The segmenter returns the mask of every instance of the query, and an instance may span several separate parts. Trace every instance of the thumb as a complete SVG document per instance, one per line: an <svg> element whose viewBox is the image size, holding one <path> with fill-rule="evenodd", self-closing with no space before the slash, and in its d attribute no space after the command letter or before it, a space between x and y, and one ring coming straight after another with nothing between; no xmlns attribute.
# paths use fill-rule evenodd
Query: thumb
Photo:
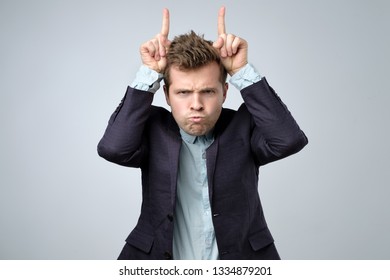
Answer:
<svg viewBox="0 0 390 280"><path fill-rule="evenodd" d="M224 41L223 38L219 37L218 38L213 44L213 47L217 49L221 49L224 45Z"/></svg>

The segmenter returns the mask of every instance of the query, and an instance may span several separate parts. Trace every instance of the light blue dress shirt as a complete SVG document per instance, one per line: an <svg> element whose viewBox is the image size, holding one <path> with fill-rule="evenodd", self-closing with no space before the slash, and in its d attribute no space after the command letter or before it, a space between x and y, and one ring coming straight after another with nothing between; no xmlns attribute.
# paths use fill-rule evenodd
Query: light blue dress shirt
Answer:
<svg viewBox="0 0 390 280"><path fill-rule="evenodd" d="M195 259L199 260L218 259L218 251L212 219L211 212L207 174L206 157L206 149L212 144L214 140L211 132L206 135L197 137L188 134L181 129L182 143L180 153L177 186L177 192L176 205L174 219L173 246L173 258L181 260L190 260Z"/></svg>
<svg viewBox="0 0 390 280"><path fill-rule="evenodd" d="M206 150L214 141L212 131L206 135L200 136L196 136L190 135L180 129L180 133L182 138L182 143L180 151L177 184L176 205L174 217L173 246L173 258L177 260L214 260L219 259L219 255L212 218L211 208L209 196L206 157ZM162 77L164 76L142 65L130 87L154 93L159 89ZM248 64L230 78L230 83L240 90L261 80L261 76L252 65Z"/></svg>

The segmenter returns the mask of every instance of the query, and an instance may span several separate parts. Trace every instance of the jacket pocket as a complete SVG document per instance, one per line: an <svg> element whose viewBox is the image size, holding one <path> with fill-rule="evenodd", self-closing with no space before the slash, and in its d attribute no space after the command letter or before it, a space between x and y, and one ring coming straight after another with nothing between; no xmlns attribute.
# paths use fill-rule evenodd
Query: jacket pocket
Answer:
<svg viewBox="0 0 390 280"><path fill-rule="evenodd" d="M256 251L257 251L269 245L274 242L274 240L268 228L266 228L253 234L249 236L249 241L253 250Z"/></svg>
<svg viewBox="0 0 390 280"><path fill-rule="evenodd" d="M154 236L148 234L143 232L136 228L130 233L131 234L127 237L126 242L129 244L141 250L146 253L150 252L154 242Z"/></svg>

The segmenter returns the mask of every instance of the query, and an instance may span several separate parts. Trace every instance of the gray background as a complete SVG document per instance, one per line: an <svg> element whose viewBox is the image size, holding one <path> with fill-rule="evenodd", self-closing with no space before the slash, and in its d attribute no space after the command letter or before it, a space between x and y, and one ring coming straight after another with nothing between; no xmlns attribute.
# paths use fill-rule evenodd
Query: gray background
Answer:
<svg viewBox="0 0 390 280"><path fill-rule="evenodd" d="M390 1L248 1L129 1L46 1L0 0L0 114L1 126L0 149L0 259L115 259L124 244L124 240L137 221L141 199L139 170L116 166L98 157L96 146L105 129L109 117L119 102L140 64L138 46L160 31L162 7L168 7L171 12L171 37L193 29L212 40L216 38L217 9L223 4L227 7L227 31L249 40L250 60L277 91L309 138L310 143L301 153L261 168L260 190L266 216L282 258L287 259L390 259L389 152L389 95ZM225 107L237 108L242 100L238 92L231 87ZM161 91L156 96L154 104L166 106Z"/></svg>

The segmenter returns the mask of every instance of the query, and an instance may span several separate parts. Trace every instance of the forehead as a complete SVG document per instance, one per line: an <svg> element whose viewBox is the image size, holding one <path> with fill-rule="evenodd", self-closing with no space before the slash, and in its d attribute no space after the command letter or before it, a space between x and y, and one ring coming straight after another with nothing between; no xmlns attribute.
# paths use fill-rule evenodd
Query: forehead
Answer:
<svg viewBox="0 0 390 280"><path fill-rule="evenodd" d="M171 87L195 87L214 86L221 83L220 80L220 69L217 63L214 62L195 69L186 70L182 70L177 66L173 66L170 70L170 77Z"/></svg>

